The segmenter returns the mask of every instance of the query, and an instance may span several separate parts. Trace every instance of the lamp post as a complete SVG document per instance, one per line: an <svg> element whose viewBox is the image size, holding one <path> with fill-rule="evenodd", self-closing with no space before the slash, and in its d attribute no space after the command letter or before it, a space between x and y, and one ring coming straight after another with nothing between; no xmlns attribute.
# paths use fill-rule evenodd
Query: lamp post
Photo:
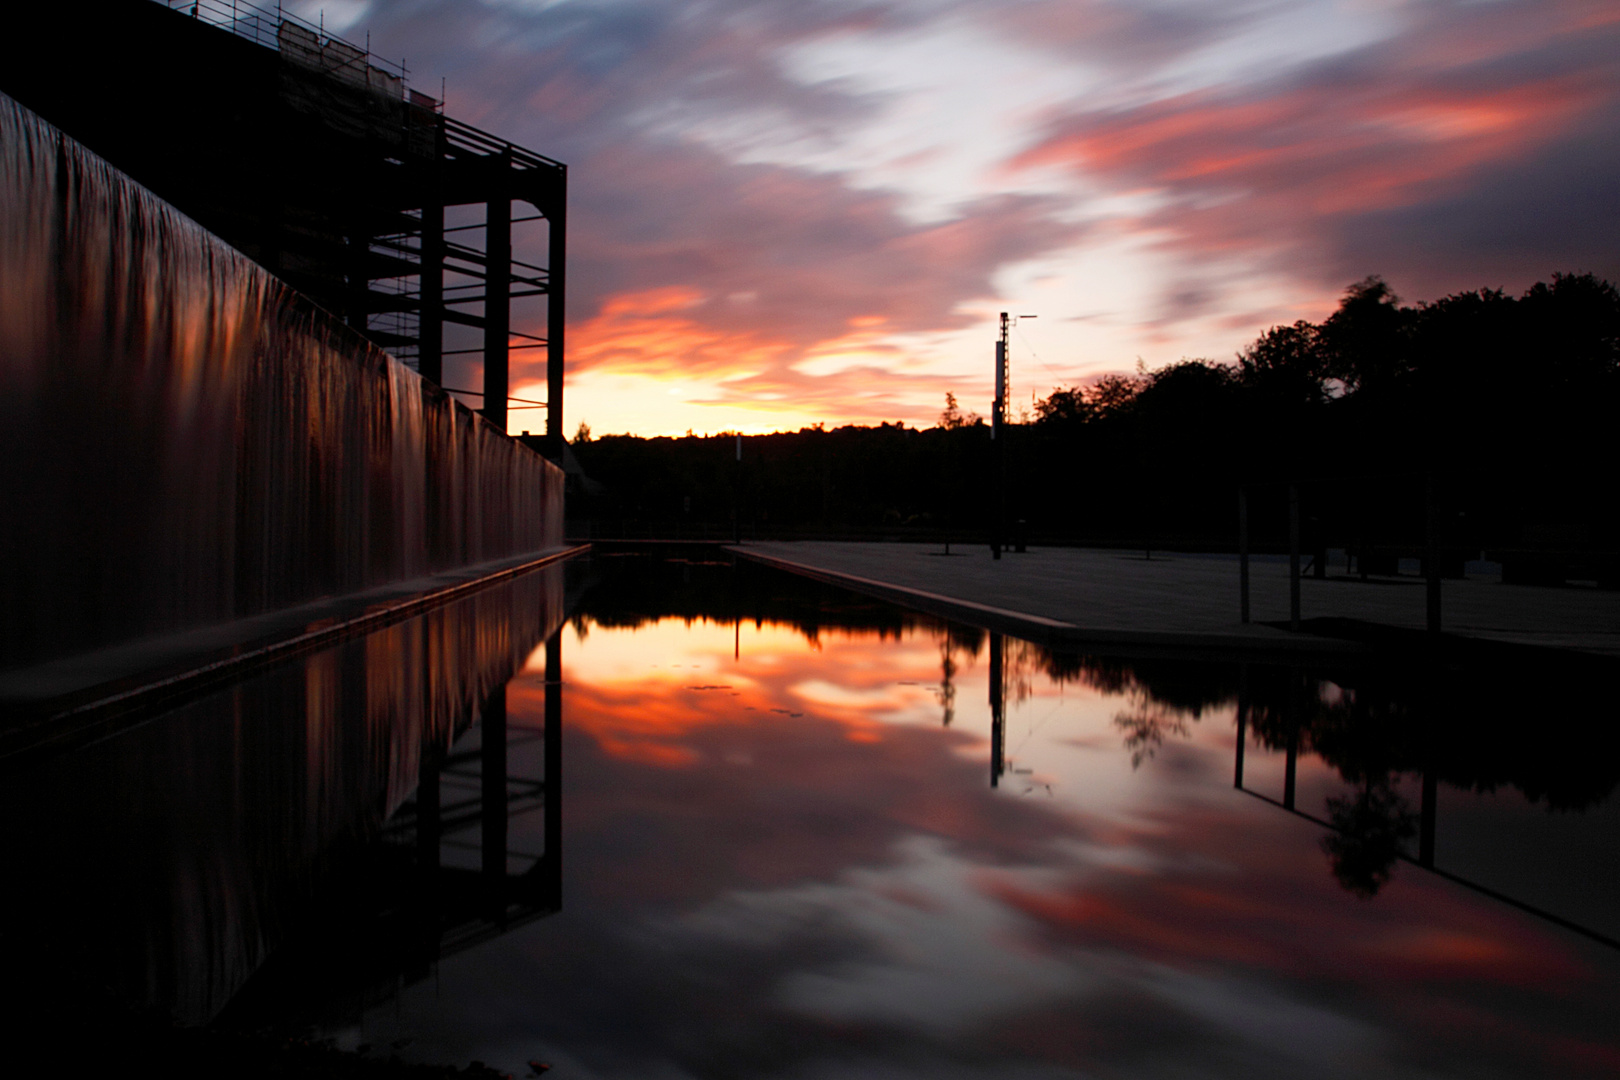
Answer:
<svg viewBox="0 0 1620 1080"><path fill-rule="evenodd" d="M1005 418L1009 317L1007 312L1000 312L1000 334L995 347L995 395L992 407L991 433L992 456L993 514L991 548L993 559L1001 559L1005 527L1005 438L1003 428Z"/></svg>
<svg viewBox="0 0 1620 1080"><path fill-rule="evenodd" d="M991 436L993 446L992 479L994 501L991 546L993 559L1000 560L1006 539L1006 503L1005 446L1007 434L1005 427L1010 378L1009 331L1018 319L1036 318L1035 314L1011 318L1007 312L1001 312L999 318L1000 333L995 347L995 396L992 409Z"/></svg>

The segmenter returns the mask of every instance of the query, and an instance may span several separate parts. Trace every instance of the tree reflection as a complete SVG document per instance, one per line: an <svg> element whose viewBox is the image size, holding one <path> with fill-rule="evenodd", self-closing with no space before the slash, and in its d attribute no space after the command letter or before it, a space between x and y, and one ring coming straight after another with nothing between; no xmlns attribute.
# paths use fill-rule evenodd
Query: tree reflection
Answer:
<svg viewBox="0 0 1620 1080"><path fill-rule="evenodd" d="M1321 839L1322 850L1329 856L1333 875L1345 889L1366 900L1374 897L1389 880L1405 845L1417 834L1417 816L1385 776L1376 780L1368 778L1354 796L1328 797L1327 802L1329 821L1336 830Z"/></svg>
<svg viewBox="0 0 1620 1080"><path fill-rule="evenodd" d="M1009 706L1018 706L1032 697L1034 685L1034 679L1043 669L1047 652L1036 644L1017 638L1006 638L1004 645L1003 690L1004 699Z"/></svg>
<svg viewBox="0 0 1620 1080"><path fill-rule="evenodd" d="M956 677L963 668L973 666L987 635L981 630L956 624L941 624L936 630L941 669L941 682L933 694L942 708L942 726L949 727L955 718L957 692Z"/></svg>
<svg viewBox="0 0 1620 1080"><path fill-rule="evenodd" d="M1133 708L1118 713L1114 719L1115 726L1124 733L1124 747L1130 751L1133 770L1140 768L1143 762L1152 758L1167 738L1185 738L1189 735L1188 716L1179 710L1158 705L1149 697L1139 692L1134 697Z"/></svg>
<svg viewBox="0 0 1620 1080"><path fill-rule="evenodd" d="M1595 674L1606 678L1611 669L1580 660L1525 654L1511 667L1484 656L1453 664L1360 663L1309 668L1280 664L1248 664L1240 681L1237 666L1055 654L1043 663L1049 677L1128 697L1130 704L1113 719L1136 770L1169 741L1188 738L1206 709L1233 707L1240 739L1285 757L1281 797L1260 796L1285 809L1301 813L1334 831L1320 843L1335 879L1348 891L1368 899L1380 893L1403 858L1433 870L1435 797L1439 785L1482 792L1514 787L1527 801L1555 812L1583 812L1607 801L1620 778L1620 768L1606 755L1570 753L1571 744L1600 740L1598 720L1579 702L1591 697ZM1325 818L1295 807L1295 763L1307 754L1332 767L1348 790L1325 799ZM1552 714L1566 718L1563 740L1527 738L1525 717ZM1399 792L1409 779L1422 783L1422 808ZM1243 788L1243 750L1237 749L1237 786Z"/></svg>
<svg viewBox="0 0 1620 1080"><path fill-rule="evenodd" d="M1591 704L1606 699L1617 669L1612 659L1475 642L1441 658L1405 651L1404 639L1379 637L1368 655L1308 661L1250 659L1242 686L1244 733L1259 746L1297 763L1309 755L1332 767L1344 785L1344 795L1316 804L1314 820L1343 833L1323 843L1334 874L1351 892L1371 897L1388 881L1395 861L1407 853L1432 866L1434 793L1441 786L1478 793L1513 788L1529 802L1557 812L1583 813L1608 801L1620 780L1620 759L1580 749L1604 744L1609 714ZM733 567L688 551L674 573L669 563L647 556L612 556L615 570L584 598L578 617L603 626L633 626L668 616L790 624L812 642L828 628L886 640L927 632L938 647L939 681L933 692L944 726L955 724L961 676L986 656L987 631L934 619L822 583L743 563ZM1135 769L1154 757L1167 742L1189 738L1203 716L1232 717L1240 696L1239 662L1207 656L1092 654L1005 637L995 671L994 707L1003 713L1030 699L1042 678L1127 700L1113 720ZM1396 792L1421 777L1427 819ZM1279 805L1294 810L1294 785L1285 779ZM1555 718L1532 726L1529 718Z"/></svg>

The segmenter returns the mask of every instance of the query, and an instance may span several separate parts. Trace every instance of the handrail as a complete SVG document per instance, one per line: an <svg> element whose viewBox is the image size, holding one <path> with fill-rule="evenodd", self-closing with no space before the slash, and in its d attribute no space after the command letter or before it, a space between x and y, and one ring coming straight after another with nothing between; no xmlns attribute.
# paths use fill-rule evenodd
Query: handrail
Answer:
<svg viewBox="0 0 1620 1080"><path fill-rule="evenodd" d="M446 115L444 122L446 139L450 145L470 150L484 155L497 154L508 154L513 164L528 168L551 169L567 169L563 163L538 154Z"/></svg>
<svg viewBox="0 0 1620 1080"><path fill-rule="evenodd" d="M279 4L273 9L242 0L161 0L166 7L265 47L286 52L287 27L298 27L319 52L323 65L333 72L349 69L364 83L371 68L398 82L401 94L412 104L428 107L442 115L443 102L414 90L407 91L409 70L404 62L388 60L371 52L368 42L362 47L324 30L324 24L317 25L285 11ZM447 116L443 119L446 141L450 147L467 150L481 156L504 155L519 169L566 170L566 165Z"/></svg>
<svg viewBox="0 0 1620 1080"><path fill-rule="evenodd" d="M411 104L426 107L442 115L444 102L408 88L409 70L403 61L392 61L370 52L369 41L362 47L325 31L323 23L318 25L285 11L279 3L272 9L243 0L159 0L168 8L265 47L285 53L289 27L297 28L319 54L323 68L332 72L349 71L363 83L369 83L368 72L374 69L387 79L397 80L400 95ZM565 171L566 164L536 153L463 122L443 116L445 139L449 147L485 156L502 155L518 168Z"/></svg>
<svg viewBox="0 0 1620 1080"><path fill-rule="evenodd" d="M399 80L402 90L408 82L409 71L404 62L387 59L371 52L369 44L359 45L324 30L324 23L313 23L284 10L278 2L274 8L263 7L245 0L159 0L169 9L191 17L265 47L283 51L283 26L296 27L307 33L322 50L323 58L327 48L337 46L332 52L337 58L333 70L352 69L364 79L367 69L372 68ZM442 109L442 102L413 90L409 96L412 103L431 107L436 111Z"/></svg>

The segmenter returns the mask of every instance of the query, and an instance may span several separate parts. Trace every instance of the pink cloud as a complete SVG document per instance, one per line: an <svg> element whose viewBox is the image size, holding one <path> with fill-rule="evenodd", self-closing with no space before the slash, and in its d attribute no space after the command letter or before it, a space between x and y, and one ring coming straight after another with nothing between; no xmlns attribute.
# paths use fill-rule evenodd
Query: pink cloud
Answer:
<svg viewBox="0 0 1620 1080"><path fill-rule="evenodd" d="M658 3L630 3L607 9L563 5L537 14L523 9L435 5L379 13L376 37L399 36L417 68L450 67L450 107L459 115L570 163L570 368L699 382L705 399L772 408L775 400L828 404L832 417L932 420L915 412L917 394L939 400L954 382L900 370L876 338L877 319L885 334L950 331L969 324L964 303L993 296L997 269L1072 243L1081 230L1056 220L1065 208L1057 199L991 196L961 207L950 221L919 223L907 218L895 193L854 189L843 176L773 165L741 164L679 131L681 124L768 108L806 129L831 129L866 114L872 102L843 89L804 85L787 78L776 59L789 46L831 35L905 28L924 16L903 4L872 3L833 10L814 5L767 8L737 1L710 8L700 20ZM871 330L871 366L813 377L794 366L819 351L846 345L852 330ZM537 353L513 373L519 381L541 374Z"/></svg>
<svg viewBox="0 0 1620 1080"><path fill-rule="evenodd" d="M570 305L573 368L699 382L704 399L771 408L784 399L827 404L832 416L931 420L916 403L963 387L906 367L871 333L869 361L807 375L804 359L848 344L857 319L879 319L889 335L947 333L968 324L971 302L995 296L998 270L1082 244L1084 197L988 197L958 208L952 221L917 223L893 193L853 187L845 174L737 161L691 134L704 126L766 116L811 135L868 120L884 102L875 94L790 78L780 58L799 45L880 32L898 36L964 13L1014 45L1111 73L1126 94L1188 58L1220 51L1266 16L1247 10L1197 11L1096 1L953 8L877 1L847 5L774 5L728 0L693 11L653 0L608 5L383 5L370 25L380 48L411 56L413 69L449 73L452 112L570 163L572 179ZM1251 71L1169 98L1057 115L1011 168L1016 175L1036 165L1073 168L1113 194L1154 193L1157 208L1115 223L1150 238L1169 259L1155 305L1120 313L1146 346L1171 349L1187 318L1232 331L1234 350L1263 318L1319 317L1320 311L1275 312L1246 287L1244 272L1279 275L1319 295L1324 310L1347 281L1381 272L1413 299L1483 284L1521 286L1558 268L1620 275L1620 227L1611 211L1620 185L1620 26L1611 3L1550 0L1546 2L1400 7L1401 33L1325 59L1302 60L1258 81ZM1209 281L1217 264L1237 276ZM648 309L676 295L679 307Z"/></svg>
<svg viewBox="0 0 1620 1080"><path fill-rule="evenodd" d="M1495 175L1556 159L1606 125L1620 103L1620 28L1611 10L1583 2L1434 9L1394 38L1260 84L1227 84L1123 108L1074 114L1052 123L1043 139L1010 164L1016 169L1057 164L1124 191L1153 192L1162 201L1130 224L1191 259L1244 258L1333 286L1371 271L1401 277L1427 290L1478 286L1477 274L1499 272L1501 260L1479 260L1476 243L1459 243L1451 253L1380 230L1375 245L1363 224L1401 216L1421 233L1426 216L1441 221L1454 203L1479 198ZM1533 261L1516 252L1512 263L1525 283L1561 265L1560 251L1589 251L1579 235L1548 230ZM1550 182L1528 206L1503 203L1476 214L1476 230L1501 229L1520 214L1541 215L1562 193ZM1614 176L1606 151L1596 151L1598 175Z"/></svg>

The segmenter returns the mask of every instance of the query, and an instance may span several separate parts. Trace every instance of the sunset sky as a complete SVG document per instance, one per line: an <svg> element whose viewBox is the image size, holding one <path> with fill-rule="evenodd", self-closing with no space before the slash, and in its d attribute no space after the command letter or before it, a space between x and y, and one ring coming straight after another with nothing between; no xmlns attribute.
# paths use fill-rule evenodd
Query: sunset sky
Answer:
<svg viewBox="0 0 1620 1080"><path fill-rule="evenodd" d="M1620 278L1620 9L1612 0L1260 0L1214 4L1204 0L774 0L314 0L291 8L410 66L414 86L436 95L443 77L450 113L571 165L567 432L585 420L598 433L761 432L818 423L934 422L949 390L969 409L988 411L996 312L1035 313L1013 336L1014 402L1099 374L1199 357L1225 360L1270 324L1325 317L1348 282L1380 273L1407 302L1486 285L1516 292L1557 270ZM544 396L539 361L515 378L516 396Z"/></svg>

